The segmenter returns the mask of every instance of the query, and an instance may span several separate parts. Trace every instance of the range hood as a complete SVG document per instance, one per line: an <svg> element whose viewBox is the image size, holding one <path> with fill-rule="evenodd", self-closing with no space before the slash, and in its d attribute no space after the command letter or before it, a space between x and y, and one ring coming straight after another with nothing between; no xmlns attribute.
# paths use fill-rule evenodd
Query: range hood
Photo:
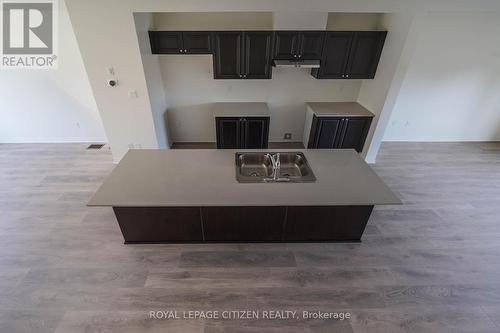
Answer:
<svg viewBox="0 0 500 333"><path fill-rule="evenodd" d="M274 60L273 62L273 66L278 67L287 67L306 68L319 68L320 66L320 61L318 60Z"/></svg>

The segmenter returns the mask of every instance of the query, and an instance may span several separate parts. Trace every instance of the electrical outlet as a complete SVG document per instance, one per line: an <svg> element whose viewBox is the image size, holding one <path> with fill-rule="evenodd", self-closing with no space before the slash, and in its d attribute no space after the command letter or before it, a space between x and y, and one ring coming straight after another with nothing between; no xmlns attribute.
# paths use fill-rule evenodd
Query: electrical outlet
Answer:
<svg viewBox="0 0 500 333"><path fill-rule="evenodd" d="M290 133L285 133L284 135L284 139L287 140L291 140L292 138L292 134Z"/></svg>

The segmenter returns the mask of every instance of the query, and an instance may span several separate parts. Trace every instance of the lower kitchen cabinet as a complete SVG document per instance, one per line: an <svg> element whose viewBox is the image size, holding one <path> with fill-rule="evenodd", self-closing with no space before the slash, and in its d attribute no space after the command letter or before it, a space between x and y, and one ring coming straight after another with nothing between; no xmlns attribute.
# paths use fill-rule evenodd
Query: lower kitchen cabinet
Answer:
<svg viewBox="0 0 500 333"><path fill-rule="evenodd" d="M216 129L217 149L267 149L268 145L269 127L269 117L216 117Z"/></svg>
<svg viewBox="0 0 500 333"><path fill-rule="evenodd" d="M314 116L312 120L311 130L307 147L311 149L354 149L358 152L362 151L372 121L372 117L320 117Z"/></svg>
<svg viewBox="0 0 500 333"><path fill-rule="evenodd" d="M162 242L203 241L203 231L200 221L201 217L199 207L113 207L114 212L118 221L122 233L126 243L141 242Z"/></svg>
<svg viewBox="0 0 500 333"><path fill-rule="evenodd" d="M323 241L360 241L374 205L362 205L360 206L241 206L187 207L113 207L117 219L126 244L127 243L228 242L284 242Z"/></svg>
<svg viewBox="0 0 500 333"><path fill-rule="evenodd" d="M204 241L281 241L282 237L284 220L286 215L286 207L202 207L201 212L203 221Z"/></svg>

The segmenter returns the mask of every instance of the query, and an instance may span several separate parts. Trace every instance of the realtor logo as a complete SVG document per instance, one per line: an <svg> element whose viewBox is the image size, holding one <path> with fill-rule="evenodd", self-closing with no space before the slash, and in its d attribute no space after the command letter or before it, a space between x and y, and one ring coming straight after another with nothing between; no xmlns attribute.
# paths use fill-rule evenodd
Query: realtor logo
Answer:
<svg viewBox="0 0 500 333"><path fill-rule="evenodd" d="M56 0L36 1L38 0L24 1L11 1L2 1L2 55L1 68L55 68L57 57L54 51L56 43L55 25L56 19Z"/></svg>

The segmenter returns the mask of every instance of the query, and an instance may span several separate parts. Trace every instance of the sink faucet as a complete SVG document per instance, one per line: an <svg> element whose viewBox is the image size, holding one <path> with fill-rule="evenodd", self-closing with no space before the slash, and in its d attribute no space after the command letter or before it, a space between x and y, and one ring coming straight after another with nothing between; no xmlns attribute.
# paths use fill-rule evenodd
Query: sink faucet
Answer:
<svg viewBox="0 0 500 333"><path fill-rule="evenodd" d="M280 153L275 153L277 154L269 154L272 163L273 171L273 178L274 180L278 179L279 175L280 163Z"/></svg>

